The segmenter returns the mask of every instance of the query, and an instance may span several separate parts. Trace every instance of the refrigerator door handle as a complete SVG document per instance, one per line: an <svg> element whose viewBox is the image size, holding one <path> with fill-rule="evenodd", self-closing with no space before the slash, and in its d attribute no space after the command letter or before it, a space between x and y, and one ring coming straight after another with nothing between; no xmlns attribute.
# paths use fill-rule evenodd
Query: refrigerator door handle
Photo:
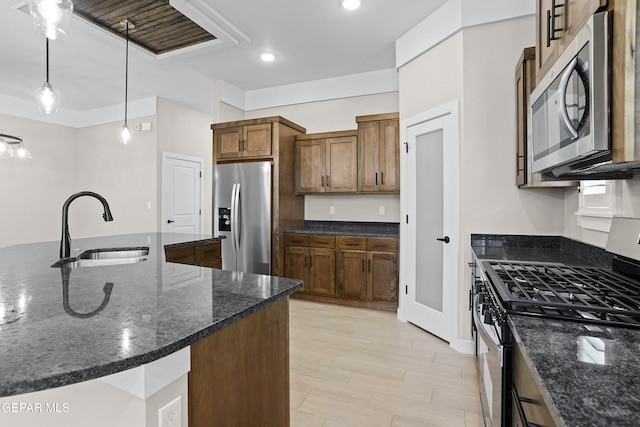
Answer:
<svg viewBox="0 0 640 427"><path fill-rule="evenodd" d="M231 222L230 226L231 230L231 239L234 252L237 252L236 234L237 222L237 209L236 204L237 192L237 188L238 184L233 184L231 194L231 216L230 220Z"/></svg>
<svg viewBox="0 0 640 427"><path fill-rule="evenodd" d="M240 251L240 232L241 234L240 225L240 221L239 214L240 204L241 184L237 182L236 186L234 211L235 221L236 226L233 229L233 233L235 244L236 251Z"/></svg>

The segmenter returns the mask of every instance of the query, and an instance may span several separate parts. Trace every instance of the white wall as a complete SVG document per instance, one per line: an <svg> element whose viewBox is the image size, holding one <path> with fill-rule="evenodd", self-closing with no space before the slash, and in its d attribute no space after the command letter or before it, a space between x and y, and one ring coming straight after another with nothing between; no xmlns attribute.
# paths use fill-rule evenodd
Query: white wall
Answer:
<svg viewBox="0 0 640 427"><path fill-rule="evenodd" d="M205 163L204 233L211 233L211 171L212 143L209 116L163 99L158 98L158 114L127 121L132 133L132 141L126 147L118 142L118 132L122 125L122 121L80 128L69 127L6 115L0 115L0 127L6 133L23 137L26 146L34 157L30 160L19 161L14 159L0 161L0 201L0 248L16 244L61 239L61 212L64 201L75 192L89 190L106 197L115 220L106 224L102 219L102 207L96 199L85 197L78 199L70 206L69 217L71 238L153 231L160 230L161 196L161 150L203 158ZM152 130L148 132L135 131L135 127L143 122L151 123Z"/></svg>
<svg viewBox="0 0 640 427"><path fill-rule="evenodd" d="M181 105L159 98L157 108L158 119L157 130L157 148L158 152L156 177L158 185L156 197L157 201L162 201L162 165L161 152L166 152L200 158L204 160L203 182L204 186L204 199L202 209L204 217L204 234L212 234L212 219L211 215L212 207L212 142L211 117L207 115ZM157 210L158 230L162 228L162 207L159 203Z"/></svg>
<svg viewBox="0 0 640 427"><path fill-rule="evenodd" d="M535 29L533 16L468 28L457 33L400 69L400 114L402 120L449 102L458 100L460 108L460 238L458 298L459 302L458 336L462 339L470 339L470 313L467 307L467 296L471 278L466 264L470 261L470 233L522 234L562 234L564 225L564 190L553 189L533 190L518 190L515 184L515 146L516 142L515 91L515 66L523 48L534 45Z"/></svg>
<svg viewBox="0 0 640 427"><path fill-rule="evenodd" d="M61 230L61 208L76 177L76 163L72 154L76 150L76 131L69 127L47 124L37 121L0 114L0 126L6 134L21 136L33 156L32 160L20 160L12 159L0 160L0 226L0 248L14 244L60 239Z"/></svg>
<svg viewBox="0 0 640 427"><path fill-rule="evenodd" d="M399 107L399 92L346 98L249 111L245 113L245 119L273 116L281 116L306 128L308 134L344 130L350 130L357 129L356 116L384 113L397 112ZM305 199L305 220L385 222L399 222L399 195L377 195L373 196L365 195L307 195ZM379 206L385 206L384 216L379 214ZM330 206L334 206L334 214L330 216L329 211Z"/></svg>

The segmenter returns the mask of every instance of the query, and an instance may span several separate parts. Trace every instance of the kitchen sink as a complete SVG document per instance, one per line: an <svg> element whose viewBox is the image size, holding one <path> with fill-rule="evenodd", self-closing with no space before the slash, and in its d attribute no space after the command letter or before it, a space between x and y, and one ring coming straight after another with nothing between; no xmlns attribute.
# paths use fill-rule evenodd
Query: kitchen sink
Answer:
<svg viewBox="0 0 640 427"><path fill-rule="evenodd" d="M64 267L75 268L113 265L130 264L146 261L149 251L149 247L126 247L122 248L104 248L87 250L75 257L71 258L62 258L51 266L55 268Z"/></svg>

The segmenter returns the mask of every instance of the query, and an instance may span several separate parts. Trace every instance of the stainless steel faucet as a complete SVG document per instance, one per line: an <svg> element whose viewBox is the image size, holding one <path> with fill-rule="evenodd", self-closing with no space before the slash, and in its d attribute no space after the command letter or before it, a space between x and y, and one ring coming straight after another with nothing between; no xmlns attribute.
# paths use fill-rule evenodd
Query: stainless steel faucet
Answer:
<svg viewBox="0 0 640 427"><path fill-rule="evenodd" d="M60 246L60 258L69 258L70 254L71 238L70 240L68 221L68 213L69 205L76 199L83 196L90 196L99 200L102 204L104 209L103 218L105 222L110 221L114 221L107 201L100 195L96 193L87 191L82 191L72 195L64 202L62 209L62 234Z"/></svg>

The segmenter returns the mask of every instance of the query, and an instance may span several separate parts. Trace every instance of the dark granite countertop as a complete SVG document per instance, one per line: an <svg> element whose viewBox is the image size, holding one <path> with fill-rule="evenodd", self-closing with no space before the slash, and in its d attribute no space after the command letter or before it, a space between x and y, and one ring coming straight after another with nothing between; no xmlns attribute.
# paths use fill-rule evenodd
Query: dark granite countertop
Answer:
<svg viewBox="0 0 640 427"><path fill-rule="evenodd" d="M284 233L315 234L341 235L348 236L374 237L395 238L399 238L399 223L356 222L332 221L305 221L304 228L298 229L287 229Z"/></svg>
<svg viewBox="0 0 640 427"><path fill-rule="evenodd" d="M143 233L117 236L72 240L74 255L86 249L143 246L150 247L146 261L133 264L62 269L50 267L59 258L59 241L11 246L0 250L0 392L0 397L36 391L93 379L148 363L177 351L241 319L300 288L302 281L221 270L165 262L164 245L178 246L192 241L216 241L213 237L162 233Z"/></svg>
<svg viewBox="0 0 640 427"><path fill-rule="evenodd" d="M640 331L621 328L611 328L564 321L517 316L509 316L515 340L523 345L525 359L541 384L547 405L552 408L559 426L584 427L637 426L640 419Z"/></svg>
<svg viewBox="0 0 640 427"><path fill-rule="evenodd" d="M522 345L524 355L536 378L545 398L546 403L559 426L584 427L603 426L636 426L640 417L640 331L636 330L517 315L509 315L509 321L515 340ZM537 262L556 262L571 265L592 265L605 268L611 268L612 255L603 249L558 236L528 236L472 234L471 239L472 250L478 261L492 259Z"/></svg>

